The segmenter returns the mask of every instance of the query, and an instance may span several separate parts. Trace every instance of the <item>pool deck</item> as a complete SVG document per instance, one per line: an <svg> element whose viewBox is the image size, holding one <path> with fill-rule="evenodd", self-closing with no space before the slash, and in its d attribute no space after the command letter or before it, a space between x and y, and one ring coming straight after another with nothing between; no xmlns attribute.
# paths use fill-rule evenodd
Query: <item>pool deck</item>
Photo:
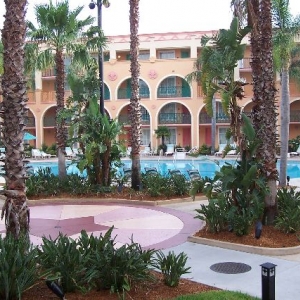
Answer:
<svg viewBox="0 0 300 300"><path fill-rule="evenodd" d="M173 251L177 254L184 252L188 257L187 265L191 267L191 273L183 276L187 278L223 289L246 292L254 296L261 297L261 264L268 262L276 264L276 299L291 300L298 299L300 292L300 254L279 256L269 255L261 255L203 245L187 241L188 237L193 235L204 223L200 220L194 218L196 209L207 200L176 202L171 201L168 205L154 206L127 204L123 205L119 202L112 202L104 204L97 200L93 201L81 199L71 202L62 201L46 201L39 204L35 201L29 201L31 213L30 234L31 239L34 244L40 244L43 236L55 238L60 232L76 239L82 229L95 235L104 234L110 226L114 226L113 236L116 236L117 246L130 242L132 237L134 242L138 242L145 248L161 249L165 252ZM210 267L215 263L231 262L247 264L251 268L249 272L234 274L225 274L212 271ZM300 189L300 178L291 179L290 184ZM0 220L0 231L3 235L5 231L4 220ZM0 200L0 206L4 201Z"/></svg>

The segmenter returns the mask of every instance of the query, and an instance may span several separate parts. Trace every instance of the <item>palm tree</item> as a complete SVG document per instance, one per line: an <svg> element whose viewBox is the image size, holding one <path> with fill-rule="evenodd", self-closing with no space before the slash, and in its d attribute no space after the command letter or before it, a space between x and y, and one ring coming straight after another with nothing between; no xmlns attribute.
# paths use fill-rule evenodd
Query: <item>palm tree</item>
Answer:
<svg viewBox="0 0 300 300"><path fill-rule="evenodd" d="M1 106L2 130L2 137L6 150L6 155L4 168L5 172L6 188L4 191L6 198L3 210L5 217L6 231L17 238L23 233L28 239L29 223L29 212L25 190L26 170L24 159L24 153L23 140L25 123L25 119L27 112L26 104L27 100L26 81L24 75L24 48L26 32L26 27L25 16L27 0L5 0L6 10L4 25L2 32L3 50L3 68L4 70L2 79L3 101Z"/></svg>
<svg viewBox="0 0 300 300"><path fill-rule="evenodd" d="M203 47L200 56L196 62L196 70L187 76L188 81L195 80L200 81L203 92L205 96L204 100L208 114L213 116L214 97L217 92L221 93L222 106L225 113L230 115L231 123L231 134L240 147L241 152L244 149L241 146L242 139L241 132L241 109L236 100L242 100L244 96L242 87L245 83L234 77L234 69L237 65L238 61L243 58L246 45L241 43L243 38L249 33L250 29L246 27L242 29L238 27L238 19L234 17L229 30L221 29L217 34L212 37L204 36L201 41Z"/></svg>
<svg viewBox="0 0 300 300"><path fill-rule="evenodd" d="M131 88L130 109L131 131L131 142L132 150L131 154L132 162L132 188L136 190L140 188L141 177L140 172L140 149L141 139L140 141L141 133L141 110L140 103L139 86L140 66L138 61L139 47L138 26L139 28L139 0L129 0L130 10L130 56Z"/></svg>
<svg viewBox="0 0 300 300"><path fill-rule="evenodd" d="M264 224L272 224L274 220L276 212L276 196L277 192L276 181L278 177L278 173L276 167L276 151L277 139L276 128L277 115L275 103L276 90L274 77L272 45L272 25L271 0L252 1L253 11L251 39L252 55L253 101L254 105L252 111L252 118L255 130L259 140L263 141L259 146L256 156L263 166L262 170L264 174L268 179L267 183L270 192L265 199L265 212L263 218Z"/></svg>
<svg viewBox="0 0 300 300"><path fill-rule="evenodd" d="M56 100L57 104L56 111L56 139L58 154L59 176L63 178L66 174L65 159L65 146L67 133L65 119L59 116L64 107L64 93L65 77L64 54L72 52L73 47L84 27L93 23L94 19L90 17L80 21L77 18L84 6L78 7L73 11L69 9L69 4L67 0L53 5L52 1L48 4L35 5L35 12L38 24L38 28L35 27L32 22L28 22L28 35L32 41L36 42L34 45L39 53L36 66L39 69L44 69L48 67L55 66L56 72ZM39 43L45 45L45 48L38 48Z"/></svg>
<svg viewBox="0 0 300 300"><path fill-rule="evenodd" d="M165 153L167 146L165 144L165 137L170 137L171 135L171 133L168 127L166 126L158 126L158 127L155 131L156 136L157 138L161 138L162 140L162 144L163 150Z"/></svg>
<svg viewBox="0 0 300 300"><path fill-rule="evenodd" d="M289 0L272 0L273 24L274 24L273 33L274 60L276 69L280 73L281 83L281 91L280 112L281 118L280 137L281 141L280 154L280 166L279 179L280 185L284 186L286 185L288 146L290 115L290 103L289 80L290 70L294 79L300 81L300 76L299 59L291 57L294 51L299 55L300 48L296 44L294 40L296 34L300 33L300 18L293 18L289 10Z"/></svg>

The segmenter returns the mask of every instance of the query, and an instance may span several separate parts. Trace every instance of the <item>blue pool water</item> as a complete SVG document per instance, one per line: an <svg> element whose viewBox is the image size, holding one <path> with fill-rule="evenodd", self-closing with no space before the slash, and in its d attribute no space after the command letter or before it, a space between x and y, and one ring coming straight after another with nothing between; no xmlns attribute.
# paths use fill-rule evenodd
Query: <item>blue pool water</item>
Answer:
<svg viewBox="0 0 300 300"><path fill-rule="evenodd" d="M219 170L221 166L226 162L223 160L218 160L220 166L217 165L214 160L206 159L200 160L194 159L192 160L186 159L180 161L166 160L162 160L158 161L154 160L141 160L141 168L143 173L145 167L155 167L162 175L167 174L169 170L178 169L184 174L187 175L187 170L195 169L199 171L202 177L208 177L213 178L215 172ZM49 167L54 175L58 175L58 166L56 162L32 162L28 164L30 165L35 173L36 173L39 168ZM287 171L287 175L291 178L300 178L300 161L288 161ZM75 165L67 165L67 174L81 174ZM131 160L124 160L124 167L131 168ZM231 163L235 163L235 160L226 160L227 162ZM277 163L277 168L279 171L279 163Z"/></svg>

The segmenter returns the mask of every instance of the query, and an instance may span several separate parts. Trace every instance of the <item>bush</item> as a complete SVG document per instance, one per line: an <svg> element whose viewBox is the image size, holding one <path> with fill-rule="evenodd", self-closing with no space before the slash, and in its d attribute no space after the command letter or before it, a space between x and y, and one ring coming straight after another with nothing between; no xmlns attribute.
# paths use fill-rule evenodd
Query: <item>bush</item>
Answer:
<svg viewBox="0 0 300 300"><path fill-rule="evenodd" d="M51 279L58 279L65 293L66 292L72 292L76 290L84 290L85 282L85 275L87 262L89 258L88 255L82 255L80 250L76 241L60 233L58 237L54 240L43 237L43 243L39 251L38 259L42 269L46 271Z"/></svg>
<svg viewBox="0 0 300 300"><path fill-rule="evenodd" d="M291 233L296 232L300 230L300 192L297 192L292 188L288 190L284 188L279 190L277 194L278 210L278 214L275 220L275 226L279 229L286 233Z"/></svg>
<svg viewBox="0 0 300 300"><path fill-rule="evenodd" d="M39 270L36 262L37 248L31 245L26 237L21 237L17 240L12 235L8 235L3 239L0 234L0 299L20 299L23 292L34 284L38 280Z"/></svg>
<svg viewBox="0 0 300 300"><path fill-rule="evenodd" d="M176 256L174 252L169 252L166 256L162 251L158 251L157 254L157 259L155 263L155 267L160 271L162 272L164 279L164 281L167 286L174 287L178 286L180 278L183 274L185 274L189 273L190 267L185 267L187 260L187 255L182 252Z"/></svg>

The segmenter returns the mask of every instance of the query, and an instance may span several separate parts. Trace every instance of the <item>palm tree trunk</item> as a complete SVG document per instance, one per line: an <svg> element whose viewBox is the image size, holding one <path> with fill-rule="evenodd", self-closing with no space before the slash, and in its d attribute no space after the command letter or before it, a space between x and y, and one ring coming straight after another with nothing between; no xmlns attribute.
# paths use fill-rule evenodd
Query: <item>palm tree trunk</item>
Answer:
<svg viewBox="0 0 300 300"><path fill-rule="evenodd" d="M130 66L131 76L131 92L130 105L131 109L130 114L131 118L131 139L132 153L131 151L132 159L132 188L135 190L139 190L141 185L140 162L140 153L141 121L141 112L139 90L139 86L140 66L138 61L139 45L138 29L139 23L139 0L129 0L130 10L130 50L131 62Z"/></svg>
<svg viewBox="0 0 300 300"><path fill-rule="evenodd" d="M27 0L5 0L6 12L2 37L4 49L3 60L4 58L4 72L2 80L3 100L1 111L1 117L3 118L2 129L2 134L3 142L6 148L5 169L6 188L3 193L6 197L5 203L3 207L3 212L5 216L6 231L17 238L23 233L29 239L29 209L27 206L27 199L25 191L26 170L24 160L24 150L23 141L25 122L25 118L27 114L27 109L26 104L27 100L26 81L24 75L24 48L26 29L25 16Z"/></svg>
<svg viewBox="0 0 300 300"><path fill-rule="evenodd" d="M290 112L290 104L289 81L289 70L288 66L285 66L282 72L281 81L281 100L280 105L281 117L280 140L281 138L280 159L280 164L279 181L281 186L286 186L287 174L287 167L288 145L289 134Z"/></svg>
<svg viewBox="0 0 300 300"><path fill-rule="evenodd" d="M276 196L277 192L276 183L277 176L276 161L276 145L277 141L276 132L276 117L275 96L276 92L274 79L272 45L272 32L271 9L271 0L263 0L265 1L254 0L252 3L255 19L252 20L253 29L251 38L253 78L254 85L253 90L253 100L254 104L252 114L254 127L258 138L261 142L257 152L257 158L262 162L264 175L267 177L267 182L270 192L265 199L265 203L264 224L272 224L274 220L276 212Z"/></svg>
<svg viewBox="0 0 300 300"><path fill-rule="evenodd" d="M212 142L211 150L211 154L214 155L215 151L215 147L216 131L216 99L214 94L212 101L212 110L213 114L212 119L212 123L211 128L212 126L211 139L211 144Z"/></svg>
<svg viewBox="0 0 300 300"><path fill-rule="evenodd" d="M63 52L58 50L56 52L55 59L57 71L56 82L56 99L57 103L56 114L56 138L58 153L58 165L59 177L62 178L66 176L65 155L65 145L67 133L65 124L65 120L59 117L60 113L64 108L64 79L65 81L64 67Z"/></svg>

